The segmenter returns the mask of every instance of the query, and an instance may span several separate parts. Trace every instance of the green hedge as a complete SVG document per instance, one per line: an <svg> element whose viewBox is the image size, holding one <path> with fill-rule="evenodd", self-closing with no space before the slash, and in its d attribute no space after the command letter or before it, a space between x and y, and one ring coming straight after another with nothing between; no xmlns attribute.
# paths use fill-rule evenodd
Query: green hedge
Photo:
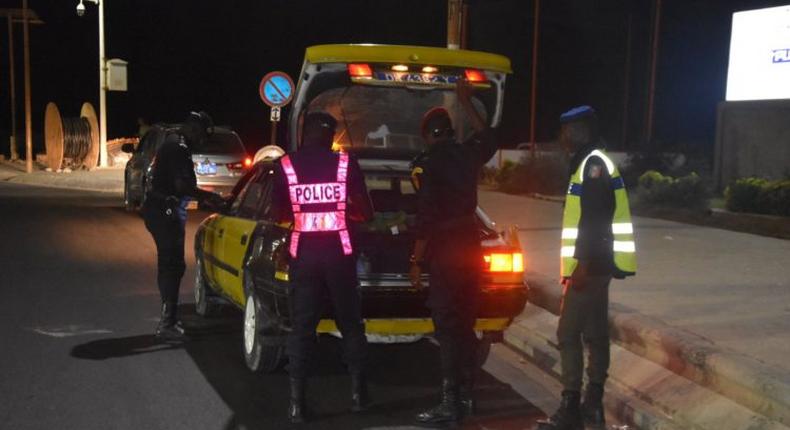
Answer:
<svg viewBox="0 0 790 430"><path fill-rule="evenodd" d="M725 189L726 208L731 211L786 216L790 216L790 180L771 181L764 179L751 177L739 179Z"/></svg>
<svg viewBox="0 0 790 430"><path fill-rule="evenodd" d="M694 172L683 177L677 178L666 176L654 170L650 170L639 176L638 187L635 193L635 200L639 205L652 206L667 206L681 208L698 209L707 207L708 201L711 195L708 188L700 176Z"/></svg>

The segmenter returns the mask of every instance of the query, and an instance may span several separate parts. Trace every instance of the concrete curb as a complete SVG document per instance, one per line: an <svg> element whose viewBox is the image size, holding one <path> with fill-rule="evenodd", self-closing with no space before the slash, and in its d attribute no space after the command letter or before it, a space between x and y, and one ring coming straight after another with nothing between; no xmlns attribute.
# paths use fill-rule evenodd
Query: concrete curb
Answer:
<svg viewBox="0 0 790 430"><path fill-rule="evenodd" d="M788 430L787 426L759 414L727 397L678 375L659 365L617 345L613 345L609 380L607 386L606 406L608 412L618 420L642 429L661 429L738 430L747 428L751 430ZM521 353L551 376L559 379L560 365L555 333L558 318L547 311L529 304L524 313L505 333L505 343Z"/></svg>
<svg viewBox="0 0 790 430"><path fill-rule="evenodd" d="M769 419L785 425L790 424L790 385L786 373L781 370L750 357L718 346L708 339L669 325L657 319L645 316L627 307L614 303L610 307L610 331L614 342L626 349L694 382L712 390ZM530 288L530 301L555 315L559 314L561 291L556 281L536 273L529 273L527 277Z"/></svg>

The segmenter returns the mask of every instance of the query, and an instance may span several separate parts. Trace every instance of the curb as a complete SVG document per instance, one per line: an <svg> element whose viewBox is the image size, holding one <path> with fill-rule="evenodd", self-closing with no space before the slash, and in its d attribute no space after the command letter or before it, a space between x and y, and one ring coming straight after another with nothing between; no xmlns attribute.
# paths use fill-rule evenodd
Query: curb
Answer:
<svg viewBox="0 0 790 430"><path fill-rule="evenodd" d="M612 361L605 399L606 411L618 420L641 429L659 430L670 429L721 430L788 430L785 425L761 415L725 396L678 375L659 365L617 345L611 345ZM523 314L505 333L505 343L520 353L551 376L558 379L560 371L560 359L554 332L558 318L550 313L533 305L528 305Z"/></svg>
<svg viewBox="0 0 790 430"><path fill-rule="evenodd" d="M634 310L615 303L611 303L609 319L612 341L633 353L649 360L676 374L707 388L773 421L787 425L790 421L790 384L786 372L745 355L717 346L711 341L698 335L673 327L660 320L643 315ZM561 291L550 278L533 272L527 274L530 291L530 302L555 315L559 314Z"/></svg>

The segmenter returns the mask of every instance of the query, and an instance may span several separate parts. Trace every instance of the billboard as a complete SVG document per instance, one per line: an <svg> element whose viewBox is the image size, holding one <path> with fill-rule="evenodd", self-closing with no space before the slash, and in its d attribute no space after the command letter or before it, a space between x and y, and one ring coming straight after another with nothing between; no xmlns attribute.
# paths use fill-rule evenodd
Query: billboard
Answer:
<svg viewBox="0 0 790 430"><path fill-rule="evenodd" d="M733 17L726 97L726 101L790 99L790 5L778 7L738 12Z"/></svg>

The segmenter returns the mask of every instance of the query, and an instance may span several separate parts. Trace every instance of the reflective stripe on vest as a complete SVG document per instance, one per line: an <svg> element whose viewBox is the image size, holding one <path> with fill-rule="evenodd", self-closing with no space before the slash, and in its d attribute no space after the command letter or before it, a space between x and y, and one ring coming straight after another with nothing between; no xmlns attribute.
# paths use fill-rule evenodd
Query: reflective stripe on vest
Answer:
<svg viewBox="0 0 790 430"><path fill-rule="evenodd" d="M604 152L596 149L591 152L580 164L576 172L572 175L568 189L563 216L563 227L561 235L562 244L561 249L561 277L571 277L579 261L575 258L576 242L579 236L579 223L581 216L581 195L583 190L584 170L589 159L594 156L598 157L603 160L611 178L611 185L615 195L615 210L612 223L614 265L621 271L627 274L636 274L636 262L634 234L627 195L623 180L616 166Z"/></svg>
<svg viewBox="0 0 790 430"><path fill-rule="evenodd" d="M296 258L298 254L298 247L301 235L319 232L337 232L345 255L350 255L353 251L346 223L346 216L348 157L348 153L340 153L338 162L336 182L309 184L300 184L295 170L288 156L282 157L281 162L289 184L289 195L294 217L294 229L291 236L291 241L289 250L292 257ZM336 209L327 211L310 210L317 205L326 205L334 204Z"/></svg>

